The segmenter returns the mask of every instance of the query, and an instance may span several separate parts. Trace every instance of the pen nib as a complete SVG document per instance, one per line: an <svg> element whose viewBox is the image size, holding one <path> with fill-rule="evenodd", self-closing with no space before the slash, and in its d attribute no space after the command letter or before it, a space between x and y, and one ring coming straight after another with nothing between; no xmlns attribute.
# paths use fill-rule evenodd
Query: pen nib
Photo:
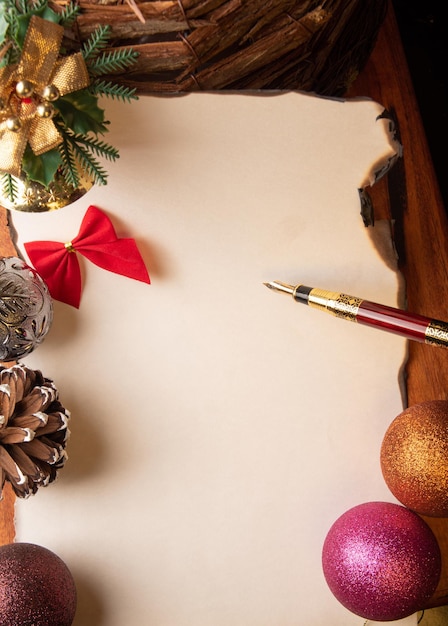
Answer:
<svg viewBox="0 0 448 626"><path fill-rule="evenodd" d="M280 292L286 293L290 295L294 295L295 286L290 285L279 281L272 281L263 283L263 284L270 289Z"/></svg>

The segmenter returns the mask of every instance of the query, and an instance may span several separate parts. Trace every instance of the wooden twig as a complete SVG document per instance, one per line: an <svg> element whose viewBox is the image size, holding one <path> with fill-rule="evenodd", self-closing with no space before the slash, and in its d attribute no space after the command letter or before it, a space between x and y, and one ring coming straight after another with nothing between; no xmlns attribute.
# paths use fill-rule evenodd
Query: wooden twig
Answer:
<svg viewBox="0 0 448 626"><path fill-rule="evenodd" d="M136 88L140 94L155 91L168 93L199 90L256 88L308 90L331 96L342 95L363 66L374 44L387 7L387 0L141 0L79 0L81 13L77 21L77 34L79 46L102 23L111 27L111 47L116 48L133 46L139 53L139 58L132 70L114 75L114 81ZM53 0L58 8L66 5L69 0Z"/></svg>
<svg viewBox="0 0 448 626"><path fill-rule="evenodd" d="M144 17L135 0L126 0L126 1L136 15L140 22L144 24L146 21Z"/></svg>

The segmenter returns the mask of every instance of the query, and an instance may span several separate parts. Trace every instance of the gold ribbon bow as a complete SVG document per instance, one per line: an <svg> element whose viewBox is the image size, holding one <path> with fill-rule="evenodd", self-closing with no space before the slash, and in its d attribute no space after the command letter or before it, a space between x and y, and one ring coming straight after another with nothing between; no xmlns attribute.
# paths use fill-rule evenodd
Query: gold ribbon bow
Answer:
<svg viewBox="0 0 448 626"><path fill-rule="evenodd" d="M16 176L20 176L22 159L28 141L35 155L40 155L56 147L63 140L52 119L53 108L51 103L59 97L87 87L90 81L87 68L81 53L76 53L70 56L58 58L64 30L62 26L33 15L27 30L21 57L18 64L0 68L0 170Z"/></svg>

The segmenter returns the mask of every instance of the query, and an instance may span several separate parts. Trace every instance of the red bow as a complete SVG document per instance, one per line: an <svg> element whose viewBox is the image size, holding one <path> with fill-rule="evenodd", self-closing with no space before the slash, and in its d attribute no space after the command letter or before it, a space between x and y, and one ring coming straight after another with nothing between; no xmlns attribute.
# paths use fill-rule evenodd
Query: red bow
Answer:
<svg viewBox="0 0 448 626"><path fill-rule="evenodd" d="M81 296L81 273L76 251L98 266L109 271L150 284L150 279L142 258L133 239L129 238L118 238L110 219L95 206L90 206L83 219L78 235L69 243L64 243L48 241L38 241L26 243L25 248L32 263L37 271L45 281L53 298L79 308Z"/></svg>

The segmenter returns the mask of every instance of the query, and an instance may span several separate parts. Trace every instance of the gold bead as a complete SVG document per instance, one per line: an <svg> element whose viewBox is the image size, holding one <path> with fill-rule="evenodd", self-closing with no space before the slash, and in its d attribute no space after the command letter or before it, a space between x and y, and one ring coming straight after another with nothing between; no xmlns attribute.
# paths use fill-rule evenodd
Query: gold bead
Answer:
<svg viewBox="0 0 448 626"><path fill-rule="evenodd" d="M60 94L58 88L54 85L50 84L50 85L45 86L42 92L42 96L44 100L51 102L56 101L60 96Z"/></svg>
<svg viewBox="0 0 448 626"><path fill-rule="evenodd" d="M7 129L13 132L18 132L21 128L21 123L19 118L17 117L11 117L5 120Z"/></svg>
<svg viewBox="0 0 448 626"><path fill-rule="evenodd" d="M45 119L51 119L53 116L55 111L53 106L51 103L47 102L43 102L43 103L38 104L36 108L36 112L39 117Z"/></svg>
<svg viewBox="0 0 448 626"><path fill-rule="evenodd" d="M17 82L16 87L16 94L21 98L27 98L31 96L33 94L34 90L34 86L32 82L28 80L22 80Z"/></svg>

